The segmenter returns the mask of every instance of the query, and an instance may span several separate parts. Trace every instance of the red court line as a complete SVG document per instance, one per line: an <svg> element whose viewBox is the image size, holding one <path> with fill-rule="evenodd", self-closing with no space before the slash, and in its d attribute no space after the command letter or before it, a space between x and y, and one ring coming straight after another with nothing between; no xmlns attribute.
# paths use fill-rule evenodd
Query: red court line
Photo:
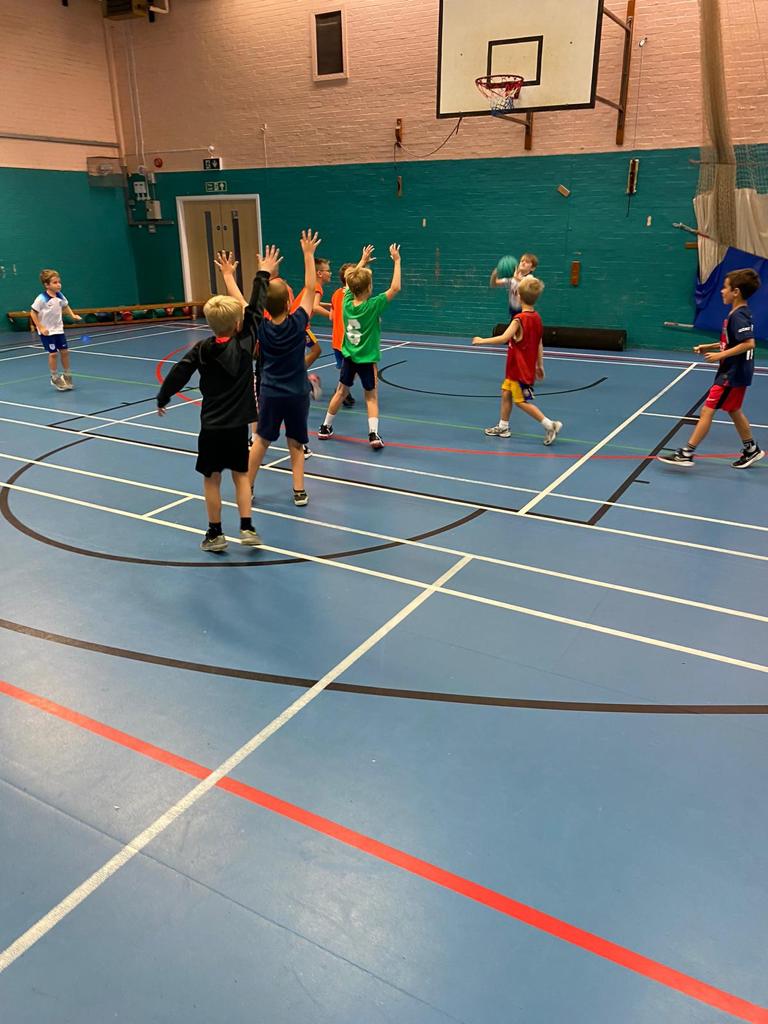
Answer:
<svg viewBox="0 0 768 1024"><path fill-rule="evenodd" d="M190 347L188 342L187 344L177 347L159 360L156 365L155 372L156 378L161 385L164 381L163 368L164 364L174 357L178 353L186 350ZM186 403L200 405L202 400L194 400L189 398L182 392L178 392L176 396Z"/></svg>
<svg viewBox="0 0 768 1024"><path fill-rule="evenodd" d="M506 451L478 450L424 445L387 441L385 447L434 452L512 458L578 460L586 453L545 453ZM594 455L591 461L612 461L619 460L642 461L656 457L647 453L635 455ZM696 459L735 459L742 453L702 454L697 452ZM333 433L332 438L361 445L370 444L366 439ZM313 436L318 437L317 432L312 431Z"/></svg>
<svg viewBox="0 0 768 1024"><path fill-rule="evenodd" d="M244 783L225 777L216 785L229 793L435 884L534 928L751 1024L768 1024L768 1008L757 1005L613 942L405 852ZM207 777L211 769L146 742L50 700L0 680L0 693L199 779Z"/></svg>

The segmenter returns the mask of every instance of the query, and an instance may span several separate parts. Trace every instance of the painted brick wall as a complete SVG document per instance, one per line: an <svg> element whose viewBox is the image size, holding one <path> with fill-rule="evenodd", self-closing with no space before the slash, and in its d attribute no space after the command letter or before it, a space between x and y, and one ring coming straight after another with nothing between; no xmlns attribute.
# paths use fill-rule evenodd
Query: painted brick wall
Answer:
<svg viewBox="0 0 768 1024"><path fill-rule="evenodd" d="M116 136L100 7L91 0L72 0L68 9L53 0L2 0L0 7L0 37L3 41L3 77L0 107L0 132L41 135L115 142ZM72 170L85 171L85 157L91 155L117 156L116 150L4 139L0 137L0 166Z"/></svg>
<svg viewBox="0 0 768 1024"><path fill-rule="evenodd" d="M28 308L40 288L39 271L46 266L61 271L65 293L75 307L135 302L138 297L132 250L125 218L122 192L117 190L94 190L89 187L86 174L81 172L0 168L0 324L6 311Z"/></svg>
<svg viewBox="0 0 768 1024"><path fill-rule="evenodd" d="M138 292L121 191L90 189L85 171L87 156L118 156L117 149L0 139L0 311L27 308L39 288L38 271L45 265L61 270L69 299L77 306L134 301ZM71 0L68 9L53 0L2 0L0 7L0 38L3 42L3 80L0 107L0 132L110 141L117 141L100 7L94 0Z"/></svg>
<svg viewBox="0 0 768 1024"><path fill-rule="evenodd" d="M683 249L684 238L670 224L690 216L697 169L689 160L697 150L646 150L641 159L641 190L629 205L625 191L627 163L625 154L577 154L528 160L428 161L402 165L403 197L395 196L395 172L390 164L228 171L221 175L232 194L260 194L264 241L280 245L285 256L284 273L295 285L300 282L302 265L297 241L301 229L311 223L324 237L321 251L331 259L334 268L356 256L366 241L377 245L376 288L387 287L390 272L387 245L398 240L403 250L403 291L387 312L389 330L466 334L483 333L507 314L504 290L488 288L489 274L500 254L533 250L541 257L540 274L547 284L540 308L548 323L627 328L632 345L671 345L680 339L661 326L664 320L691 322L696 253ZM141 302L184 299L176 227L158 227L157 233L134 232ZM160 195L166 214L174 214L176 196L202 194L205 175L201 171L160 175ZM569 283L571 260L582 261L581 285L574 289ZM569 199L559 196L554 187L561 180L573 190Z"/></svg>
<svg viewBox="0 0 768 1024"><path fill-rule="evenodd" d="M114 35L120 71L123 118L130 150L137 150L138 131L126 72L131 48L136 68L145 154L161 153L169 170L199 167L202 152L174 153L170 151L215 144L230 167L298 166L391 161L395 117L404 117L408 157L427 153L444 139L454 122L434 119L438 0L346 0L351 78L345 81L311 82L309 11L334 5L316 0L172 0L172 15L151 25L138 21L115 26ZM701 142L698 0L638 0L626 140L627 149L695 146ZM768 78L760 39L768 39L768 5L750 0L723 0L728 87L735 142L764 141ZM534 155L614 151L615 111L600 105L595 111L546 112L536 116ZM434 158L448 160L524 155L522 128L484 118L466 119L459 134ZM623 33L607 20L604 29L598 92L617 98ZM625 9L620 0L608 3L621 16ZM636 43L647 35L642 54Z"/></svg>

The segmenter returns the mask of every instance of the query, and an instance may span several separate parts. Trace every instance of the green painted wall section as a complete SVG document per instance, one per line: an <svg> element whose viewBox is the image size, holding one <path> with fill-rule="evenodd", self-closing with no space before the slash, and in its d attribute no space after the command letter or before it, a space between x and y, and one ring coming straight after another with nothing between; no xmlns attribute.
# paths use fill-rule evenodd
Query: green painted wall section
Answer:
<svg viewBox="0 0 768 1024"><path fill-rule="evenodd" d="M687 237L671 227L675 220L691 221L698 169L688 161L699 151L683 149L640 152L639 192L629 201L625 192L630 152L482 160L350 165L163 174L157 178L164 217L176 218L176 196L204 194L205 180L226 180L230 194L260 194L264 241L279 244L285 255L284 274L295 285L301 281L301 262L297 239L302 226L316 226L323 238L322 252L337 266L356 257L364 242L376 244L376 288L386 288L389 273L388 242L397 241L402 245L404 288L385 319L390 330L463 335L485 332L505 315L504 292L488 288L489 273L500 255L531 250L540 257L540 275L547 285L539 306L546 323L626 328L630 345L664 346L689 344L689 336L663 328L663 321L692 322L696 252L683 248ZM176 226L158 226L154 235L141 228L132 232L141 302L184 299ZM581 284L573 288L569 282L571 261L581 260ZM560 183L572 192L567 199L555 191ZM402 176L403 196L396 196L396 176Z"/></svg>
<svg viewBox="0 0 768 1024"><path fill-rule="evenodd" d="M500 255L532 250L540 257L539 273L546 285L539 309L549 324L626 328L631 345L664 346L689 344L689 335L663 328L663 320L691 322L696 253L683 247L687 237L671 227L673 220L690 221L698 168L689 162L696 149L641 151L638 194L629 202L625 192L629 152L484 160L419 162L159 174L157 190L168 225L127 227L121 191L90 189L84 173L0 169L0 262L6 269L0 280L0 309L26 308L37 290L37 273L43 264L58 268L75 307L184 299L175 198L205 193L205 180L225 179L231 194L260 194L264 241L278 243L285 254L284 271L291 283L300 284L302 265L297 241L302 226L315 226L323 235L322 251L334 265L356 258L363 243L375 243L378 260L374 265L377 289L387 287L390 271L388 242L398 241L403 249L404 287L384 322L391 331L464 335L486 332L507 314L503 290L488 288L489 273ZM581 260L581 283L576 289L569 284L571 261ZM560 183L572 190L566 199L555 190ZM403 196L396 196L396 176L402 176Z"/></svg>
<svg viewBox="0 0 768 1024"><path fill-rule="evenodd" d="M92 189L84 172L0 168L0 267L0 312L27 308L40 290L39 273L44 266L57 269L62 275L64 289L74 308L137 302L138 295L133 252L125 216L123 194L117 189Z"/></svg>

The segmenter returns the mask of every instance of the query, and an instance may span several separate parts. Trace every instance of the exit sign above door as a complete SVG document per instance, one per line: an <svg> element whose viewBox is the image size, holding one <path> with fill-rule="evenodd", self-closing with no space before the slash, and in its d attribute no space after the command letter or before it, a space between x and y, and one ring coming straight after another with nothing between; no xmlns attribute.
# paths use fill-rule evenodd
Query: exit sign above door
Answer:
<svg viewBox="0 0 768 1024"><path fill-rule="evenodd" d="M204 183L206 193L226 193L228 190L228 183L225 181L208 181Z"/></svg>
<svg viewBox="0 0 768 1024"><path fill-rule="evenodd" d="M203 171L219 171L223 170L223 162L221 158L216 158L212 157L203 159Z"/></svg>

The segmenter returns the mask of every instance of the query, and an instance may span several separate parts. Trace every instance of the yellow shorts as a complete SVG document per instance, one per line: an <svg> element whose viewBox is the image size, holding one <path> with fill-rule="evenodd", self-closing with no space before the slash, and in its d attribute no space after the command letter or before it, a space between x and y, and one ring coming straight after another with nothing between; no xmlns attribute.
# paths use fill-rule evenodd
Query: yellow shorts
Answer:
<svg viewBox="0 0 768 1024"><path fill-rule="evenodd" d="M534 397L534 391L532 387L521 383L515 380L505 379L502 384L502 390L511 392L514 404L520 404L532 401Z"/></svg>

